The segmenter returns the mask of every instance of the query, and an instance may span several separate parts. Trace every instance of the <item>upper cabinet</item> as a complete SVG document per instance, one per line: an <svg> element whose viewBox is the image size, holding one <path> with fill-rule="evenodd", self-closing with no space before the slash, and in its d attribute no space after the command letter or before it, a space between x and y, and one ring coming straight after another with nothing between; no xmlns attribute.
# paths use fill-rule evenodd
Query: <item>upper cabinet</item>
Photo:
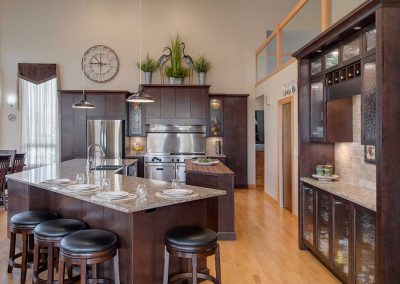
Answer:
<svg viewBox="0 0 400 284"><path fill-rule="evenodd" d="M339 54L340 48L338 47L336 47L326 52L324 56L324 62L325 70L330 70L339 67Z"/></svg>
<svg viewBox="0 0 400 284"><path fill-rule="evenodd" d="M342 60L342 64L345 65L352 63L355 61L359 60L361 57L361 55L362 41L359 33L356 33L356 34L350 37L343 42L341 47L342 51L341 52Z"/></svg>
<svg viewBox="0 0 400 284"><path fill-rule="evenodd" d="M364 29L363 38L363 51L366 55L370 55L375 53L376 45L376 29L375 25L370 25Z"/></svg>
<svg viewBox="0 0 400 284"><path fill-rule="evenodd" d="M206 125L207 121L207 116L208 92L209 86L180 86L158 85L144 85L145 91L153 97L154 102L146 105L146 124L167 124L202 125Z"/></svg>
<svg viewBox="0 0 400 284"><path fill-rule="evenodd" d="M322 56L317 56L311 60L310 73L311 71L311 77L315 77L320 76L323 70L323 65Z"/></svg>
<svg viewBox="0 0 400 284"><path fill-rule="evenodd" d="M223 113L224 103L223 96L210 96L209 103L209 136L214 137L222 137L223 135Z"/></svg>
<svg viewBox="0 0 400 284"><path fill-rule="evenodd" d="M310 107L311 113L310 112L311 123L310 127L311 131L310 135L312 140L323 141L325 137L325 104L324 85L323 78L319 78L311 83L310 92L310 99L311 103Z"/></svg>
<svg viewBox="0 0 400 284"><path fill-rule="evenodd" d="M361 112L362 115L361 120L362 124L361 133L361 141L363 145L375 145L376 141L377 114L376 109L376 93L377 89L376 72L376 63L375 56L373 55L368 57L362 61L362 71L363 75L362 80Z"/></svg>

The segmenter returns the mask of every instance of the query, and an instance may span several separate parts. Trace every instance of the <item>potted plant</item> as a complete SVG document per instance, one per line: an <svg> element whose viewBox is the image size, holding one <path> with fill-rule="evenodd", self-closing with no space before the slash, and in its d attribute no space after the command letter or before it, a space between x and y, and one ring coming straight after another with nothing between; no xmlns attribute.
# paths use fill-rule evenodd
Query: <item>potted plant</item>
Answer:
<svg viewBox="0 0 400 284"><path fill-rule="evenodd" d="M205 85L206 74L209 70L211 66L210 62L208 61L204 55L203 55L194 61L194 71L195 69L198 73L199 79L199 85Z"/></svg>
<svg viewBox="0 0 400 284"><path fill-rule="evenodd" d="M148 53L147 54L146 58L141 61L140 64L138 61L137 66L144 72L145 78L145 84L151 84L152 78L152 74L156 69L157 71L158 66L157 62L152 58L150 57Z"/></svg>
<svg viewBox="0 0 400 284"><path fill-rule="evenodd" d="M188 69L183 67L182 64L182 55L181 48L183 43L181 38L179 34L170 39L170 43L169 47L171 51L170 64L165 70L165 74L169 77L169 81L171 85L179 85L183 84L183 81L185 77L189 75L189 71Z"/></svg>

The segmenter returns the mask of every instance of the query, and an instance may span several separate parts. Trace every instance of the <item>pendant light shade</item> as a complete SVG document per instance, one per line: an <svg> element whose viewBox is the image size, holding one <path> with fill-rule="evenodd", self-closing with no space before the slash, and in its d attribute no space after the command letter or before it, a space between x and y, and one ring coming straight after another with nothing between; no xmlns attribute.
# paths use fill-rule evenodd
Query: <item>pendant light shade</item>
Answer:
<svg viewBox="0 0 400 284"><path fill-rule="evenodd" d="M145 92L142 85L140 85L139 88L138 92L134 93L131 93L131 94L127 99L128 102L137 103L150 103L154 102L154 100L150 95Z"/></svg>
<svg viewBox="0 0 400 284"><path fill-rule="evenodd" d="M82 109L94 109L95 107L96 106L87 101L87 98L85 94L83 94L80 101L72 105L73 108Z"/></svg>

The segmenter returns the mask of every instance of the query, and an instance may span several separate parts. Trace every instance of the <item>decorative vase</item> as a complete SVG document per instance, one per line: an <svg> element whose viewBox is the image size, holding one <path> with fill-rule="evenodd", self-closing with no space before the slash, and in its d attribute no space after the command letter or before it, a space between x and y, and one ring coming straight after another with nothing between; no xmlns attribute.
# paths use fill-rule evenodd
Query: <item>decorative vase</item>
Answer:
<svg viewBox="0 0 400 284"><path fill-rule="evenodd" d="M199 80L199 85L205 85L206 75L206 73L204 72L200 72L199 74L198 72Z"/></svg>
<svg viewBox="0 0 400 284"><path fill-rule="evenodd" d="M182 85L183 83L183 79L185 78L177 78L169 77L169 81L170 85Z"/></svg>
<svg viewBox="0 0 400 284"><path fill-rule="evenodd" d="M152 72L144 72L145 85L146 84L151 84L152 80Z"/></svg>

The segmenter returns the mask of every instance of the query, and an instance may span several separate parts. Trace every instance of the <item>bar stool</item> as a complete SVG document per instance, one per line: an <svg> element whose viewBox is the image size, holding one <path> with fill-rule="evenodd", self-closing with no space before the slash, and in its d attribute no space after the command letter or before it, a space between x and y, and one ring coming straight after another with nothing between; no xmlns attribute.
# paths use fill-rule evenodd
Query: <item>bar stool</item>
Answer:
<svg viewBox="0 0 400 284"><path fill-rule="evenodd" d="M209 229L200 227L188 226L186 227L178 227L170 230L166 235L166 237L164 271L163 284L172 283L188 279L192 279L193 284L198 284L198 278L208 280L214 283L221 284L220 255L219 245L217 241L217 233ZM191 259L192 265L192 272L186 273L180 273L169 277L169 254L182 258ZM215 254L216 278L208 274L197 272L197 262L198 258L204 258Z"/></svg>
<svg viewBox="0 0 400 284"><path fill-rule="evenodd" d="M57 219L59 217L58 213L52 211L46 210L37 210L33 211L28 211L16 214L10 220L10 246L8 266L7 272L12 273L13 268L21 268L21 276L20 283L25 283L26 279L26 274L28 266L31 267L31 264L28 264L28 257L33 256L32 251L28 251L28 239L30 235L33 235L34 228L39 224L45 221ZM22 237L22 252L15 254L16 244L16 235L21 233ZM14 261L21 256L22 258L20 265Z"/></svg>
<svg viewBox="0 0 400 284"><path fill-rule="evenodd" d="M62 239L60 243L59 270L59 284L64 284L64 274L65 264L78 265L80 266L80 283L83 284L88 282L103 283L120 283L119 273L118 254L117 243L118 245L118 238L114 233L104 230L94 229L90 229L72 233ZM114 281L107 279L97 279L97 272L96 265L107 261L113 259L114 269ZM91 278L89 280L87 268L88 265L92 266Z"/></svg>
<svg viewBox="0 0 400 284"><path fill-rule="evenodd" d="M57 219L43 222L36 226L34 230L34 253L33 276L33 283L53 283L54 279L54 268L58 266L55 264L54 255L58 258L58 249L62 238L76 231L84 230L87 227L84 223L78 220L70 219ZM40 249L47 249L47 267L41 267L39 263L40 253ZM39 274L46 269L47 268L47 280L39 278ZM72 270L69 274L70 278L72 278Z"/></svg>

